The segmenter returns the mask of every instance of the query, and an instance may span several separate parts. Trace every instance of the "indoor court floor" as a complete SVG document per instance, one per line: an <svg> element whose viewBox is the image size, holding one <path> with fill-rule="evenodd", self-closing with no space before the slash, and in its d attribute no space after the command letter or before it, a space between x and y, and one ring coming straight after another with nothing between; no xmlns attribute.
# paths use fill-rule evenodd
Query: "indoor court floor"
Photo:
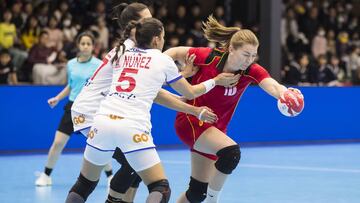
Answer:
<svg viewBox="0 0 360 203"><path fill-rule="evenodd" d="M305 145L246 147L242 147L242 157L240 165L227 180L220 199L220 203L360 203L360 143L351 143L349 144ZM20 155L0 155L0 203L7 203L19 202L24 203L63 203L70 188L78 176L82 159L82 153L65 153L59 160L52 174L53 187L35 187L34 182L36 178L35 171L42 171L46 158L46 154ZM172 187L172 196L170 202L175 202L180 193L186 190L190 172L189 151L184 149L173 149L169 150L159 150L160 156L165 166L166 172ZM101 203L105 201L107 191L105 175L103 173L99 184L87 202ZM141 184L134 203L144 203L147 193L145 186ZM120 167L114 161L114 168Z"/></svg>

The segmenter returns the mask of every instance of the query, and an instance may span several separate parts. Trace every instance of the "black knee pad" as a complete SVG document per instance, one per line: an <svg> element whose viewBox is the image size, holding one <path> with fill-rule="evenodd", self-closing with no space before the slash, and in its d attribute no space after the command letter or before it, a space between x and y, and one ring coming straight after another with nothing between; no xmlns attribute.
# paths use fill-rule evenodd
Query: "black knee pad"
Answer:
<svg viewBox="0 0 360 203"><path fill-rule="evenodd" d="M114 191L118 192L119 193L126 193L127 190L131 187L133 187L134 182L138 186L141 181L141 179L136 172L132 169L130 165L126 164L123 164L120 169L116 172L112 179L110 183L110 188Z"/></svg>
<svg viewBox="0 0 360 203"><path fill-rule="evenodd" d="M117 147L115 150L115 151L112 157L119 163L122 165L126 164L129 165L124 154L123 153L120 148Z"/></svg>
<svg viewBox="0 0 360 203"><path fill-rule="evenodd" d="M192 177L190 177L190 180L189 187L185 194L186 197L190 203L199 203L204 201L206 197L207 191L208 183L198 181Z"/></svg>
<svg viewBox="0 0 360 203"><path fill-rule="evenodd" d="M132 188L138 188L141 181L142 181L141 177L137 175L137 176L131 185Z"/></svg>
<svg viewBox="0 0 360 203"><path fill-rule="evenodd" d="M78 177L77 181L73 186L69 192L74 192L81 196L86 201L88 197L93 191L97 185L97 183L100 181L93 181L89 180L86 178L80 173L79 177Z"/></svg>
<svg viewBox="0 0 360 203"><path fill-rule="evenodd" d="M219 171L225 174L231 174L232 172L237 166L240 160L241 156L240 148L239 145L234 145L223 148L216 153L217 157L218 155L218 160L216 161L215 166Z"/></svg>
<svg viewBox="0 0 360 203"><path fill-rule="evenodd" d="M171 193L171 191L168 180L164 179L152 183L147 186L148 188L149 193L156 192L160 192L162 194L162 198L160 202L161 203L167 203L169 201Z"/></svg>

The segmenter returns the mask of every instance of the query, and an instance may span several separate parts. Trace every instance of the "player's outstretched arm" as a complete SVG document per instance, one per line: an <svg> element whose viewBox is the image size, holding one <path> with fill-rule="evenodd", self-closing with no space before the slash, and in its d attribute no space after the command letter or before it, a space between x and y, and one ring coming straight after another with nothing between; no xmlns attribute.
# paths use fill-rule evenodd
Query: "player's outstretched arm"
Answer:
<svg viewBox="0 0 360 203"><path fill-rule="evenodd" d="M154 101L154 102L158 104L177 111L182 112L196 116L199 119L206 122L212 123L217 121L217 117L216 114L214 114L212 110L206 107L198 107L190 105L182 101L179 96L171 93L163 89L161 89L158 94Z"/></svg>
<svg viewBox="0 0 360 203"><path fill-rule="evenodd" d="M272 78L264 78L259 84L260 87L266 92L277 99L282 95L282 93L286 91L287 89L286 87L280 84L275 80Z"/></svg>

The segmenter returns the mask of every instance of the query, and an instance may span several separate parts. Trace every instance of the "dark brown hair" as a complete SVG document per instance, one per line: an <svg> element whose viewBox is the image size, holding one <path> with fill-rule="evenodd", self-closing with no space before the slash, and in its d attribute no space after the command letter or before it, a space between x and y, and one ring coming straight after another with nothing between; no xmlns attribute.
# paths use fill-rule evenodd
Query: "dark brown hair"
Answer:
<svg viewBox="0 0 360 203"><path fill-rule="evenodd" d="M163 31L163 26L162 22L155 18L146 18L137 23L136 26L136 32L135 36L137 44L137 47L144 48L150 48L153 37L158 36L160 36L162 31Z"/></svg>
<svg viewBox="0 0 360 203"><path fill-rule="evenodd" d="M133 21L138 21L141 17L139 13L145 9L149 8L144 4L140 3L133 3L129 4L125 3L121 3L113 8L113 10L112 15L114 20L116 20L122 30L125 29L126 26L130 21L135 20Z"/></svg>
<svg viewBox="0 0 360 203"><path fill-rule="evenodd" d="M113 8L113 12L112 13L113 19L117 21L118 24L122 30L121 38L119 40L116 46L116 53L113 59L112 58L112 62L116 61L118 58L118 51L119 53L121 46L122 48L122 52L126 51L125 50L125 47L124 42L126 39L130 37L130 33L131 31L135 26L136 21L140 20L141 18L140 14L139 13L145 9L147 9L147 5L140 3L130 3L132 4L121 3Z"/></svg>
<svg viewBox="0 0 360 203"><path fill-rule="evenodd" d="M76 40L76 44L79 44L82 38L82 37L86 36L90 38L93 44L95 44L95 38L93 34L89 31L85 31L81 33L77 36Z"/></svg>

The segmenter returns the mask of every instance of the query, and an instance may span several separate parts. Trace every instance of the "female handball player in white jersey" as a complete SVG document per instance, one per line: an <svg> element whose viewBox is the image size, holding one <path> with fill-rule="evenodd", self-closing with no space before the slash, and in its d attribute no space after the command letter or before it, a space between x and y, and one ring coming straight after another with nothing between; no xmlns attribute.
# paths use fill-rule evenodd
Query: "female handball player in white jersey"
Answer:
<svg viewBox="0 0 360 203"><path fill-rule="evenodd" d="M223 73L213 78L192 87L178 71L177 67L171 58L161 52L164 44L164 29L162 24L159 20L152 18L146 18L135 24L136 28L136 38L137 46L128 50L120 57L115 56L111 62L113 69L113 78L110 90L105 99L102 101L88 136L87 145L84 154L84 162L78 179L69 192L66 202L71 203L85 202L90 193L94 190L98 182L100 173L105 164L110 162L114 150L117 146L123 151L128 162L148 187L149 193L146 202L168 202L170 197L170 188L154 144L151 133L150 110L153 102L165 82L189 100L207 93L218 84L227 86L236 82L238 77L229 78L231 74ZM215 116L212 121L216 120Z"/></svg>

